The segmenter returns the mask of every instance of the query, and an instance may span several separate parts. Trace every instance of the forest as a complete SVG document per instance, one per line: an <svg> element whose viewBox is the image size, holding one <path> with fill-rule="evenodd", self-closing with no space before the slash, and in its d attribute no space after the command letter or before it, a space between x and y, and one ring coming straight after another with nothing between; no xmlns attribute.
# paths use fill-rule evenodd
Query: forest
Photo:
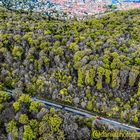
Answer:
<svg viewBox="0 0 140 140"><path fill-rule="evenodd" d="M92 135L93 129L97 129L92 119L87 120L80 118L76 118L70 114L62 111L56 111L52 108L46 109L43 104L39 104L38 102L33 102L29 99L34 96L44 100L47 99L77 107L90 111L107 118L112 118L121 122L140 127L140 40L140 10L138 9L126 11L117 11L103 16L99 18L92 18L85 20L79 21L75 18L71 20L60 20L50 19L37 13L19 12L11 11L0 8L0 94L0 139L5 140L9 137L13 140L19 139L28 140L49 140L54 139L59 140L68 139L72 140L76 138L78 140L95 139ZM3 91L5 88L18 91L13 100Z"/></svg>
<svg viewBox="0 0 140 140"><path fill-rule="evenodd" d="M19 91L14 95L14 97L9 96L6 92L2 91L0 91L0 140L86 140L105 139L99 132L108 132L112 133L117 131L123 134L125 134L124 132L112 126L105 124L103 124L95 120L95 118L86 118L75 116L71 114L61 110L56 110L53 108L46 108L45 105L35 101L32 101L30 96ZM113 138L113 137L108 138L106 137L106 140L119 139L117 140L124 139L123 137L117 137ZM124 137L128 140L129 140L133 139L130 137ZM136 131L132 131L133 134ZM136 139L137 139L137 137L133 137Z"/></svg>

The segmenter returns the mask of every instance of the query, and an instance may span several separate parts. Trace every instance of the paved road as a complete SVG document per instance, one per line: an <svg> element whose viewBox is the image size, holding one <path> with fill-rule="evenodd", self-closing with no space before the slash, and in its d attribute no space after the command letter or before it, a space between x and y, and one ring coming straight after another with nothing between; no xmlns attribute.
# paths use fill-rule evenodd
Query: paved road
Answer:
<svg viewBox="0 0 140 140"><path fill-rule="evenodd" d="M99 120L99 122L112 125L123 130L129 131L134 130L137 132L140 132L140 128L135 127L125 124L109 119L103 117L99 117L95 114L88 111L86 111L82 109L66 105L63 105L59 103L55 103L50 101L42 100L34 97L33 99L32 97L32 100L43 103L45 104L47 108L50 107L54 107L56 109L61 109L68 112L73 113L75 115L76 115L88 118L91 117L95 117L98 122ZM7 90L7 89L5 90L8 94L13 95L12 91L11 90Z"/></svg>

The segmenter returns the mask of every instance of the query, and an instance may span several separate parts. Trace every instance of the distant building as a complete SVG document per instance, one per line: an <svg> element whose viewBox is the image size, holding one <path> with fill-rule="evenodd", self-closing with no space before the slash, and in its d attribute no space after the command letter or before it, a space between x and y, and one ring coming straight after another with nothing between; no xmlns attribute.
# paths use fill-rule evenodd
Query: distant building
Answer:
<svg viewBox="0 0 140 140"><path fill-rule="evenodd" d="M112 4L112 0L95 0L95 2L99 2L104 3L108 5L111 5Z"/></svg>
<svg viewBox="0 0 140 140"><path fill-rule="evenodd" d="M112 4L112 0L101 0L108 5L111 5Z"/></svg>

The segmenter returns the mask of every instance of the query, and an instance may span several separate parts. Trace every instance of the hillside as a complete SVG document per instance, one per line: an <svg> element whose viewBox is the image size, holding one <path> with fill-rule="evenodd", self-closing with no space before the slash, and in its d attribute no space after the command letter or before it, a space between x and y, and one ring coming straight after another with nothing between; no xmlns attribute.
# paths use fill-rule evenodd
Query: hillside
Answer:
<svg viewBox="0 0 140 140"><path fill-rule="evenodd" d="M65 19L70 19L74 17L76 17L80 19L83 19L87 17L88 16L98 15L111 11L122 10L126 10L140 8L140 0L18 0L10 0L12 1L6 0L0 0L0 5L7 8L8 9L13 9L20 10L18 9L25 10L39 12L41 12L47 16L57 18L58 16Z"/></svg>
<svg viewBox="0 0 140 140"><path fill-rule="evenodd" d="M17 89L26 94L44 99L49 99L80 107L82 108L106 117L113 118L122 122L130 123L140 127L140 47L140 10L120 11L104 16L102 18L86 20L78 22L76 19L64 21L54 20L49 20L46 18L34 13L33 14L13 12L1 9L0 12L0 88Z"/></svg>

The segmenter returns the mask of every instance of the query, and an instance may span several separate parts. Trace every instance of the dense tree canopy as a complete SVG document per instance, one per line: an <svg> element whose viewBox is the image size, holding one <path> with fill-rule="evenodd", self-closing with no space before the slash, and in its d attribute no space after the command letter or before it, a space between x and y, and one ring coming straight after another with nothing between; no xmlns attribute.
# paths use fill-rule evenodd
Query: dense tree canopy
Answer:
<svg viewBox="0 0 140 140"><path fill-rule="evenodd" d="M9 139L14 140L47 140L45 139L51 140L49 139L56 140L66 140L64 139L71 140L75 139L80 140L85 140L94 138L94 136L92 136L92 131L97 130L103 131L104 129L104 125L102 124L98 124L97 126L97 121L93 118L86 119L82 117L74 116L61 110L56 110L53 108L48 108L43 104L37 104L40 102L38 102L32 101L30 97L26 94L19 95L19 96L15 98L11 98L8 94L2 91L0 93L1 100L0 105L4 108L0 110L0 139L5 140ZM29 110L33 103L38 105L35 110ZM16 110L15 105L16 101L17 102L21 105L18 111ZM109 125L105 125L108 130L108 131L112 131L113 129L108 127L110 126Z"/></svg>
<svg viewBox="0 0 140 140"><path fill-rule="evenodd" d="M99 18L85 20L80 22L75 19L66 21L58 20L51 20L36 13L28 14L27 12L19 13L1 9L0 14L0 89L4 88L13 89L18 89L27 94L20 97L13 105L15 112L19 111L22 103L30 103L28 95L39 97L46 99L47 98L80 107L104 116L109 117L138 126L140 121L140 104L140 88L139 84L140 80L140 21L140 10L120 11L109 14ZM33 133L32 127L25 123L31 120L23 112L20 116L20 124L25 125L24 127L25 131L23 135L27 137L26 131ZM51 129L58 130L62 120L55 116L57 121L51 120L51 117L46 116L50 121L46 125L51 125ZM38 104L33 102L28 110L38 112ZM16 134L12 137L17 137L16 121L11 120L12 130ZM61 137L63 135L63 131L57 131ZM51 140L51 136L52 132L49 136ZM57 125L54 127L53 123Z"/></svg>

